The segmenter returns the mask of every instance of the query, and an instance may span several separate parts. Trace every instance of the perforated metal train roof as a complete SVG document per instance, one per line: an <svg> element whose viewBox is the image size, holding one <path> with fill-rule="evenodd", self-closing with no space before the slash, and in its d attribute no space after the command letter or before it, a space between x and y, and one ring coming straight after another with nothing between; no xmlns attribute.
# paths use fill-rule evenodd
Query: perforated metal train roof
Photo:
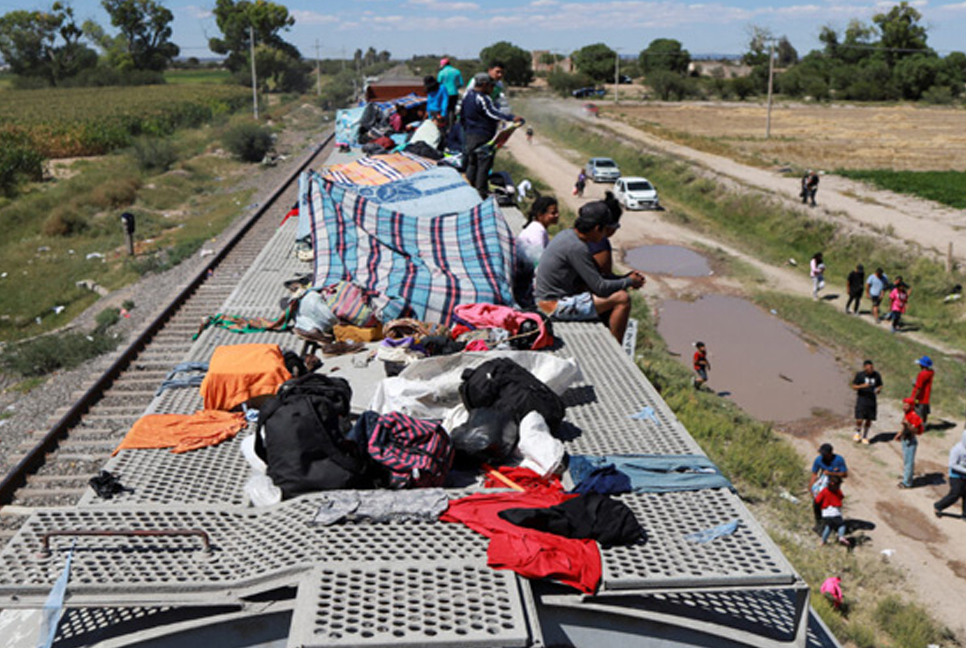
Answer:
<svg viewBox="0 0 966 648"><path fill-rule="evenodd" d="M222 444L180 455L163 450L122 451L105 466L135 490L106 503L88 494L78 509L36 513L0 554L0 606L35 605L43 600L62 566L70 538L53 538L51 558L37 557L42 533L67 529L198 528L210 534L214 552L205 556L196 538L80 538L74 560L70 589L72 605L207 605L236 602L245 594L301 582L290 644L307 646L526 645L529 636L523 612L529 589L514 575L485 568L486 539L460 525L441 523L345 524L323 527L309 525L320 499L312 494L263 510L244 508L243 486L250 471L238 448L242 436ZM771 595L755 600L755 587L803 587L801 580L735 494L724 489L691 492L621 496L649 532L646 545L604 549L602 595L593 600L606 606L607 593L633 595L658 590L679 606L739 613L787 619L790 612ZM602 325L568 322L554 326L564 345L556 353L579 360L586 381L566 392L567 418L580 432L566 444L568 452L590 454L652 453L660 455L702 452L644 376ZM291 221L279 229L220 310L225 313L262 317L279 313L278 300L287 294L281 282L312 269L291 254L295 223ZM242 335L211 327L201 335L184 360L207 361L217 345L266 342L297 349L302 343L290 334L271 332ZM169 390L154 400L147 412L190 413L202 406L196 389ZM701 546L684 540L685 535L738 518L742 522L734 534ZM363 408L383 371L377 365L353 383L355 409ZM723 593L720 598L689 588L748 587L750 599ZM455 614L457 601L470 601L472 615ZM648 408L652 415L639 421L630 416ZM349 359L326 360L328 369Z"/></svg>

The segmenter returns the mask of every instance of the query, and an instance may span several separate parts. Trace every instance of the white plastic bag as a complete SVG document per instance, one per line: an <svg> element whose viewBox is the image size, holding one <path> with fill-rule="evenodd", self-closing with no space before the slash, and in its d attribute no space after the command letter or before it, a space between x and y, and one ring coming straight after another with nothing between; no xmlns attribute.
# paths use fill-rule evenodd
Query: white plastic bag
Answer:
<svg viewBox="0 0 966 648"><path fill-rule="evenodd" d="M562 442L551 435L549 427L543 417L538 412L531 412L522 419L519 428L519 441L515 452L524 458L519 465L530 469L544 477L556 471L561 465L564 454L564 448Z"/></svg>

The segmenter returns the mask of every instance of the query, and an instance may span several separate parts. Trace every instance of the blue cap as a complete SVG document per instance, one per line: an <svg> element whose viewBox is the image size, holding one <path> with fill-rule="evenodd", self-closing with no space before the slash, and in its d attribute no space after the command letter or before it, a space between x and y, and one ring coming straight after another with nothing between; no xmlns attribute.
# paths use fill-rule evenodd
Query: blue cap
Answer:
<svg viewBox="0 0 966 648"><path fill-rule="evenodd" d="M930 357L924 355L916 361L919 365L927 369L932 367L933 363Z"/></svg>

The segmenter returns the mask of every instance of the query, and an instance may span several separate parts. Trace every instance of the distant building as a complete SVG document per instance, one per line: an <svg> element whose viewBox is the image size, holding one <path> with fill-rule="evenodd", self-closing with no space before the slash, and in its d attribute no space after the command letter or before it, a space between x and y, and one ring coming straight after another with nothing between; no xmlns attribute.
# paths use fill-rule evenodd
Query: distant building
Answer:
<svg viewBox="0 0 966 648"><path fill-rule="evenodd" d="M569 73L574 72L574 67L570 56L561 58L561 55L552 53L548 50L535 50L531 52L532 60L532 67L535 73L543 72L548 73L556 69ZM555 64L548 61L552 57L560 58Z"/></svg>

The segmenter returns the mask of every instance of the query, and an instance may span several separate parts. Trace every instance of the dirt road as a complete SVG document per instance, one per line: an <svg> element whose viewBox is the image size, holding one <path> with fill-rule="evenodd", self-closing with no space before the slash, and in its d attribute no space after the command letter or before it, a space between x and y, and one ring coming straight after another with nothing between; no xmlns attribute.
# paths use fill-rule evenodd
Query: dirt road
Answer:
<svg viewBox="0 0 966 648"><path fill-rule="evenodd" d="M875 522L876 530L867 533L872 540L855 550L876 555L902 569L918 600L966 644L966 623L962 615L962 601L966 600L966 545L960 538L966 531L966 521L951 517L933 518L932 503L946 493L946 485L924 485L911 490L899 490L896 486L902 462L899 444L888 441L901 418L898 403L880 403L879 420L872 430L878 442L864 447L851 442L852 427L814 419L806 425L796 427L797 433L786 436L810 465L821 442L831 442L847 461L851 473L844 486L847 517ZM666 221L661 212L638 212L624 216L614 246L625 249L647 244L662 243L720 249L756 268L764 276L766 288L805 295L811 291L807 270L774 267L714 239ZM579 165L540 139L539 134L529 146L524 139L513 140L506 150L554 190L558 198L575 210L585 201L602 197L606 186L590 184L583 199L570 195ZM727 277L669 278L651 276L643 291L653 306L663 299L714 293L741 294L741 284ZM917 459L917 475L926 475L931 484L945 471L947 452L960 436L959 422L942 437L933 431L922 438ZM760 170L744 167L729 160L727 165L737 177L766 179ZM849 574L842 575L847 595L856 598L856 605L863 605L862 592L850 589ZM805 532L801 542L815 542L815 537ZM775 183L776 191L785 191L784 184ZM923 227L910 221L901 227ZM802 504L802 516L812 515ZM948 226L936 224L937 233ZM824 551L836 551L841 548L826 547ZM804 499L806 483L799 494ZM803 519L803 529L811 525Z"/></svg>

